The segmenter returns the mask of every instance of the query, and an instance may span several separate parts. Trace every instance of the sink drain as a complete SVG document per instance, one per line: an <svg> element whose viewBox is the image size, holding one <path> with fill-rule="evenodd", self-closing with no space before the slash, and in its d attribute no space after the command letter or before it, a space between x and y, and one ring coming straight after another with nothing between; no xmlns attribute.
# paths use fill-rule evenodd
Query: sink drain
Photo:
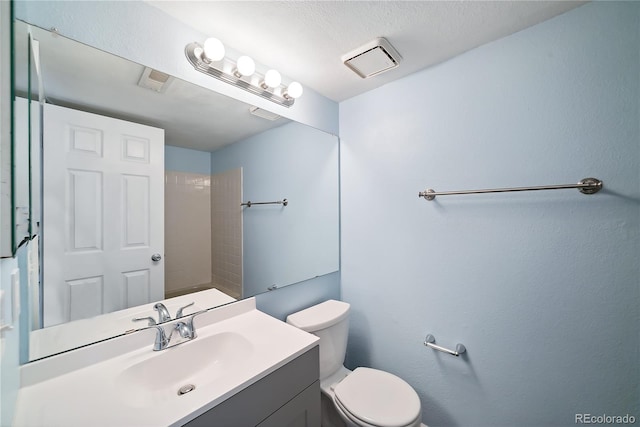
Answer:
<svg viewBox="0 0 640 427"><path fill-rule="evenodd" d="M195 385L191 384L190 384L180 387L177 393L180 396L188 393L192 391L196 388Z"/></svg>

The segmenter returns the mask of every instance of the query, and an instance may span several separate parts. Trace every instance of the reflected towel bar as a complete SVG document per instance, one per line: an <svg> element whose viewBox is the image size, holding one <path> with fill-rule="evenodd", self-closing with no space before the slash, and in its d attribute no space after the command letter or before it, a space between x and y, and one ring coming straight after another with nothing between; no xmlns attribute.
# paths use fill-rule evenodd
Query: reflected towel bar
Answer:
<svg viewBox="0 0 640 427"><path fill-rule="evenodd" d="M451 350L440 346L435 344L435 338L432 334L428 334L425 339L424 345L438 351L442 352L458 357L462 354L466 352L466 347L462 344L456 344L456 350Z"/></svg>
<svg viewBox="0 0 640 427"><path fill-rule="evenodd" d="M582 194L594 194L603 188L603 182L596 178L586 178L575 184L567 184L542 186L526 187L506 188L492 189L470 190L453 191L437 192L432 189L428 189L425 191L419 192L418 196L430 201L435 199L436 196L449 195L471 194L504 192L527 191L566 189L572 189L577 188Z"/></svg>
<svg viewBox="0 0 640 427"><path fill-rule="evenodd" d="M261 205L276 204L280 204L284 206L288 206L288 201L286 198L280 201L264 202L253 202L249 201L241 203L241 206L245 206L250 207L254 205Z"/></svg>

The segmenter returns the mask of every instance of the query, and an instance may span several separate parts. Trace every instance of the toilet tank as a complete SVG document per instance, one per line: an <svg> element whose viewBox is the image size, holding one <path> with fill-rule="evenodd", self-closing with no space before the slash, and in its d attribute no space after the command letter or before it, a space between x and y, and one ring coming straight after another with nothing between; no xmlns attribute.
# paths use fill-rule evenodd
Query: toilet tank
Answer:
<svg viewBox="0 0 640 427"><path fill-rule="evenodd" d="M319 337L320 369L320 380L324 379L337 371L343 364L345 357L348 333L348 320L350 304L341 301L329 300L322 303L289 315L286 320L289 324Z"/></svg>

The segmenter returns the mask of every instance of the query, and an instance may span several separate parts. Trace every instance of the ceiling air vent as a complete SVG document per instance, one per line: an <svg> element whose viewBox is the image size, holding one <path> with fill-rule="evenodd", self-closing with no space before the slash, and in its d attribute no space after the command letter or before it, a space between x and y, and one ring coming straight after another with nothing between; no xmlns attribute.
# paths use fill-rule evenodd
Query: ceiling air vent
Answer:
<svg viewBox="0 0 640 427"><path fill-rule="evenodd" d="M252 106L249 110L251 114L268 120L274 121L282 117L276 114L260 108L256 106Z"/></svg>
<svg viewBox="0 0 640 427"><path fill-rule="evenodd" d="M397 67L402 58L392 45L384 38L376 38L376 39L346 54L341 57L343 63L362 78L368 78Z"/></svg>
<svg viewBox="0 0 640 427"><path fill-rule="evenodd" d="M165 91L173 79L173 77L169 75L153 69L146 66L139 80L138 85L145 88L161 93Z"/></svg>

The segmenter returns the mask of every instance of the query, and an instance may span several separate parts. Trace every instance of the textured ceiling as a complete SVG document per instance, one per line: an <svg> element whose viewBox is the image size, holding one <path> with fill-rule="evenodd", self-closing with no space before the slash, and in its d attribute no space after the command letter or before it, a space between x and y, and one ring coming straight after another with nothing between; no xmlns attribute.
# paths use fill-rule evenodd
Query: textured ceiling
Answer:
<svg viewBox="0 0 640 427"><path fill-rule="evenodd" d="M253 57L260 64L278 69L283 75L296 80L335 101L341 101L435 64L442 62L468 50L516 32L579 6L585 2L567 1L163 1L147 2L197 30L219 39L233 49ZM400 67L368 79L362 79L342 64L340 56L377 37L386 37L403 57Z"/></svg>

